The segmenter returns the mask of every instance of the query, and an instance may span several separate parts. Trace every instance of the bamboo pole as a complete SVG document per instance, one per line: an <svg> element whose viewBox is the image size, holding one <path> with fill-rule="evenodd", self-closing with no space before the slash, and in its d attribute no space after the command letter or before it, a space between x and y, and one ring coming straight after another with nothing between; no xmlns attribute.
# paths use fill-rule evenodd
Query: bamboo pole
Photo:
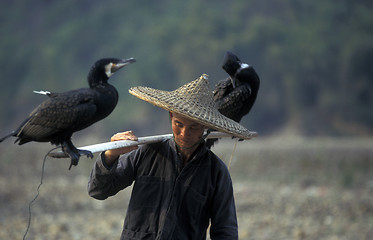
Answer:
<svg viewBox="0 0 373 240"><path fill-rule="evenodd" d="M87 150L93 153L95 153L118 148L127 147L145 144L153 143L158 142L172 138L173 134L166 134L162 135L159 135L143 137L139 137L137 141L128 140L124 140L109 142L101 143L80 147L77 149L83 150ZM207 139L221 138L232 137L231 135L225 133L219 132L215 132L215 131L210 133L207 137ZM47 155L54 158L68 158L68 155L61 151L57 151L59 152L52 152ZM250 132L252 137L256 137L258 133L254 132Z"/></svg>

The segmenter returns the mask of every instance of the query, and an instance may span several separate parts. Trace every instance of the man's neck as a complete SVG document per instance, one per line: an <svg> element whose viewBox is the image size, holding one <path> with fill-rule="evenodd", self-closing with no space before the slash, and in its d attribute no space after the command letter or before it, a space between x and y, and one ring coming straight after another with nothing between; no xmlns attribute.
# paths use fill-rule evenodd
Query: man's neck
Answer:
<svg viewBox="0 0 373 240"><path fill-rule="evenodd" d="M196 151L199 146L199 145L191 149L179 149L181 148L177 146L178 151L181 156L183 163L184 166L192 159L195 154Z"/></svg>

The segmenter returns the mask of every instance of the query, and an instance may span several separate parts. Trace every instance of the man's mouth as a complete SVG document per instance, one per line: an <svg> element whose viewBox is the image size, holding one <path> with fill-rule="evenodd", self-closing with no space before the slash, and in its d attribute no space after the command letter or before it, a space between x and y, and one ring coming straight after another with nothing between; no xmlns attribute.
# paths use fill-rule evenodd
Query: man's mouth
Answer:
<svg viewBox="0 0 373 240"><path fill-rule="evenodd" d="M186 139L178 139L179 145L188 146L190 146L194 144L190 141L192 140Z"/></svg>

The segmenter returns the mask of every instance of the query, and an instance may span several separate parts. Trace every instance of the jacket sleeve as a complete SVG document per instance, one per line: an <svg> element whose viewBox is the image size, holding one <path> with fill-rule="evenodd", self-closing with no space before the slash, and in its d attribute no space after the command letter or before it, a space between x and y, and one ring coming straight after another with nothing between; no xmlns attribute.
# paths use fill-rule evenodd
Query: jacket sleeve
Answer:
<svg viewBox="0 0 373 240"><path fill-rule="evenodd" d="M238 228L234 196L232 182L227 168L224 168L222 172L219 175L217 186L215 191L213 203L212 203L210 235L211 239L229 239L231 240L238 239Z"/></svg>
<svg viewBox="0 0 373 240"><path fill-rule="evenodd" d="M102 152L97 158L93 168L91 172L90 178L88 184L88 192L90 196L94 198L99 200L103 200L109 197L114 195L121 190L131 185L134 180L135 176L134 164L133 157L133 152L123 155L117 160L111 168L107 168L104 161L104 155Z"/></svg>

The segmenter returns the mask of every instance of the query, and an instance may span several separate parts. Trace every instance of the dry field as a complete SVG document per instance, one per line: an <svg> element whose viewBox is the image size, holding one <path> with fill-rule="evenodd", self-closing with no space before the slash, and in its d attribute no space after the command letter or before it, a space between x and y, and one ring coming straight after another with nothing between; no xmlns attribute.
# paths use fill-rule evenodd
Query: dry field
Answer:
<svg viewBox="0 0 373 240"><path fill-rule="evenodd" d="M240 239L373 239L373 138L357 139L305 139L301 138L275 139L258 138L253 140L238 143L230 165L230 170L234 184L238 218ZM89 197L86 190L87 182L93 161L84 157L78 166L68 172L69 160L47 158L44 178L39 197L32 206L32 220L27 239L119 239L126 208L130 194L130 189L123 191L116 196L104 201L95 200ZM10 141L0 144L0 239L22 239L27 226L29 201L35 196L37 187L40 181L42 161L45 153L52 147L48 144L29 143L23 146L13 145ZM234 139L219 142L214 151L228 164L234 144Z"/></svg>

